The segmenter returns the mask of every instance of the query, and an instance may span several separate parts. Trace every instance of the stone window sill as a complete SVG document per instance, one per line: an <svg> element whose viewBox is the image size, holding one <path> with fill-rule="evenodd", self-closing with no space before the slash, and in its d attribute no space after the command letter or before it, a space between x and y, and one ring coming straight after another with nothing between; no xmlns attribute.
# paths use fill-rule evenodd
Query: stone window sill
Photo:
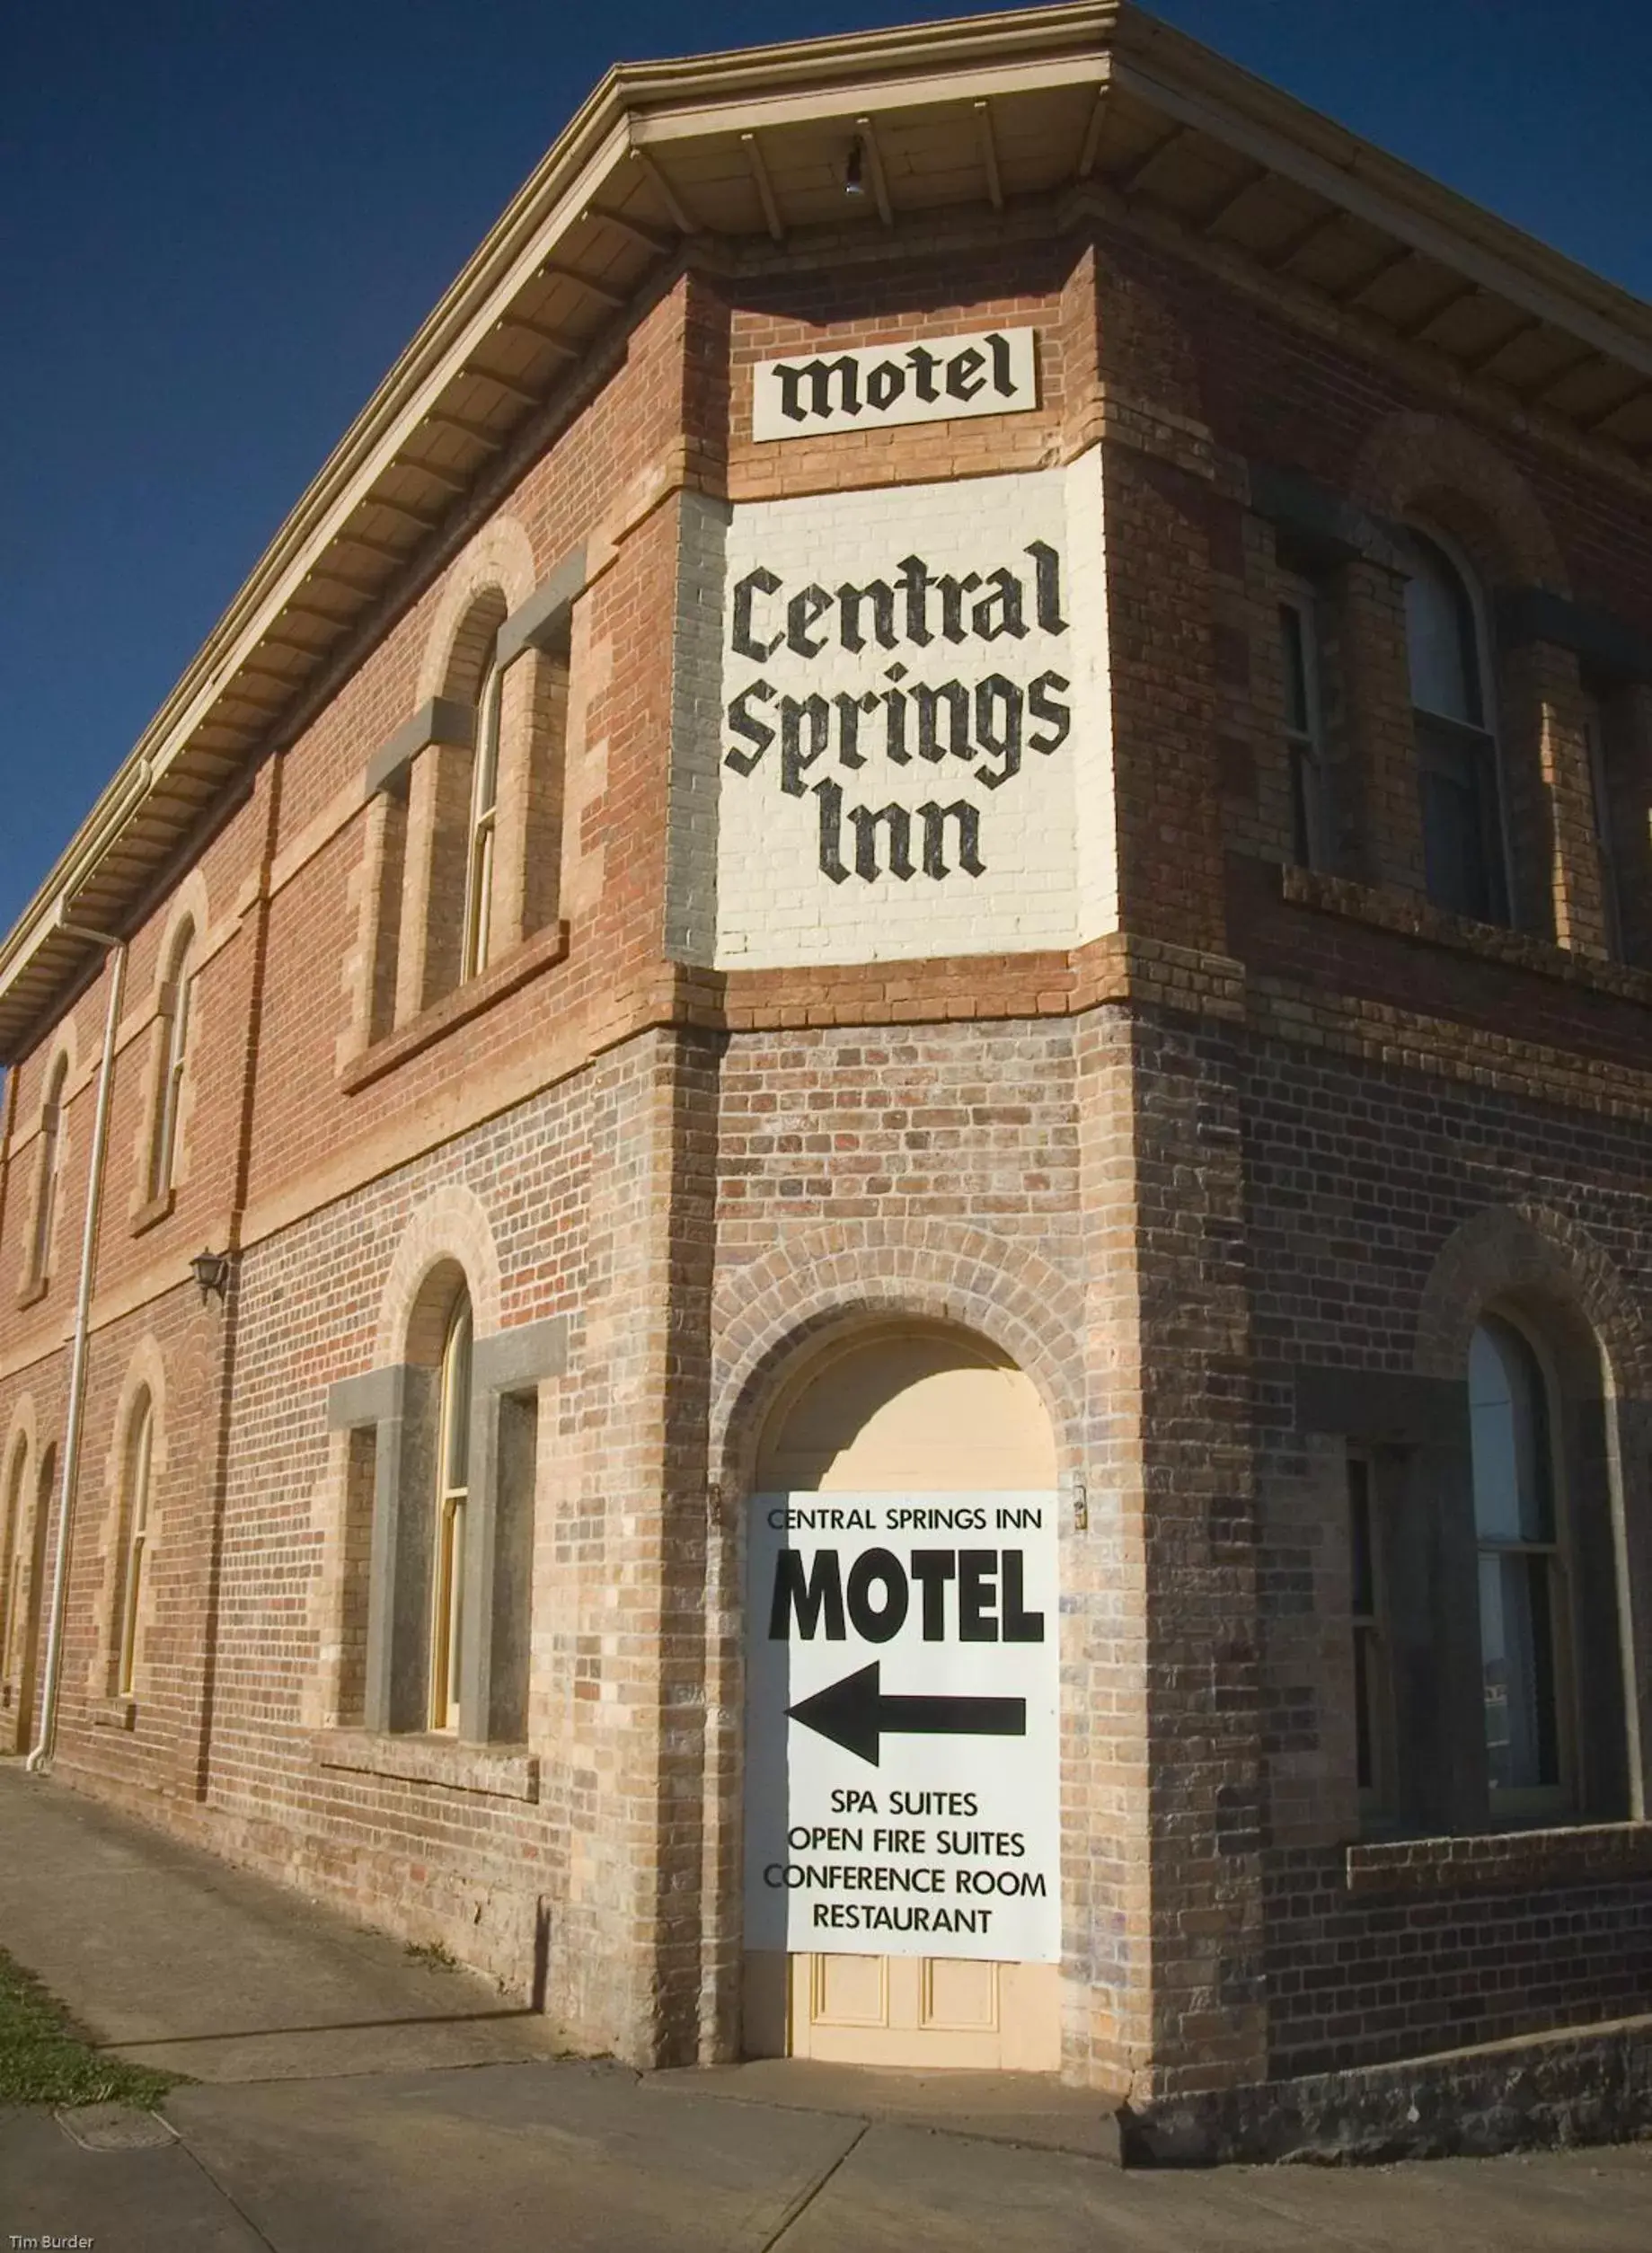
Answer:
<svg viewBox="0 0 1652 2253"><path fill-rule="evenodd" d="M533 937L483 974L427 1008L417 1017L353 1057L340 1071L340 1085L349 1095L372 1083L567 957L569 924L561 920Z"/></svg>
<svg viewBox="0 0 1652 2253"><path fill-rule="evenodd" d="M166 1190L146 1200L132 1215L129 1232L135 1236L142 1234L172 1214L176 1200L175 1188L169 1187Z"/></svg>
<svg viewBox="0 0 1652 2253"><path fill-rule="evenodd" d="M1652 1822L1623 1822L1508 1831L1464 1836L1364 1842L1347 1848L1347 1884L1349 1893L1435 1891L1515 1891L1533 1886L1614 1882L1652 1875Z"/></svg>
<svg viewBox="0 0 1652 2253"><path fill-rule="evenodd" d="M26 1282L17 1294L16 1303L20 1310L26 1309L40 1303L48 1294L50 1279L49 1275L42 1274Z"/></svg>
<svg viewBox="0 0 1652 2253"><path fill-rule="evenodd" d="M318 1731L313 1739L315 1763L322 1768L433 1784L477 1795L534 1803L539 1798L539 1759L520 1747L489 1746L463 1743L439 1735L385 1735L367 1730L341 1728Z"/></svg>
<svg viewBox="0 0 1652 2253"><path fill-rule="evenodd" d="M1457 916L1412 896L1287 864L1281 868L1281 895L1288 902L1377 928L1646 1004L1652 1004L1652 972L1575 951L1533 935Z"/></svg>
<svg viewBox="0 0 1652 2253"><path fill-rule="evenodd" d="M91 1710L91 1718L94 1727L110 1728L130 1732L135 1729L137 1710L137 1700L132 1696L108 1696L93 1701Z"/></svg>

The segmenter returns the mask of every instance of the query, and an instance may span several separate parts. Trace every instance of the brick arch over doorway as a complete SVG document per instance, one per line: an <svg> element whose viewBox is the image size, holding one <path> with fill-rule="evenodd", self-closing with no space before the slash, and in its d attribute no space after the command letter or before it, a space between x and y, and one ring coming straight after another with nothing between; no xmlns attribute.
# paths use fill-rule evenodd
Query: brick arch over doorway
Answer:
<svg viewBox="0 0 1652 2253"><path fill-rule="evenodd" d="M726 1284L717 1327L709 1454L713 1478L729 1496L742 1492L754 1469L758 1436L784 1372L808 1344L867 1321L901 1318L970 1330L1007 1356L1037 1387L1051 1421L1060 1475L1069 1478L1082 1460L1086 1389L1081 1347L1085 1328L1084 1300L1079 1286L1029 1248L971 1229L923 1222L869 1231L859 1244L845 1246L842 1228L813 1229L775 1248Z"/></svg>

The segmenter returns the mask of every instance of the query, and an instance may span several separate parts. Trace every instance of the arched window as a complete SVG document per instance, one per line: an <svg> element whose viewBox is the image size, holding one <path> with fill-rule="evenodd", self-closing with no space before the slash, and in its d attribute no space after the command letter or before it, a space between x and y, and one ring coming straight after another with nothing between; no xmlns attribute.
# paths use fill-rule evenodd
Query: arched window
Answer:
<svg viewBox="0 0 1652 2253"><path fill-rule="evenodd" d="M49 1273L61 1167L61 1114L68 1068L66 1056L59 1056L53 1067L43 1109L34 1230L31 1249L31 1280L40 1283Z"/></svg>
<svg viewBox="0 0 1652 2253"><path fill-rule="evenodd" d="M440 1367L429 1671L429 1727L437 1729L456 1729L459 1724L462 1619L465 1523L468 1499L473 1318L468 1294L460 1297L449 1321Z"/></svg>
<svg viewBox="0 0 1652 2253"><path fill-rule="evenodd" d="M193 975L190 961L194 941L193 924L185 923L172 950L171 972L163 991L163 1010L166 1022L166 1035L156 1098L149 1186L151 1199L164 1197L175 1185L180 1110L188 1047Z"/></svg>
<svg viewBox="0 0 1652 2253"><path fill-rule="evenodd" d="M1508 891L1498 781L1497 753L1489 695L1489 672L1480 605L1465 573L1436 538L1412 530L1409 540L1412 570L1406 586L1406 626L1428 897L1440 907L1485 922L1507 922Z"/></svg>
<svg viewBox="0 0 1652 2253"><path fill-rule="evenodd" d="M27 1438L20 1435L14 1447L5 1488L5 1510L4 1521L4 1548L0 1550L0 1570L4 1574L4 1591L0 1597L0 1678L11 1680L15 1667L22 1584L25 1569L25 1509L29 1451Z"/></svg>
<svg viewBox="0 0 1652 2253"><path fill-rule="evenodd" d="M461 977L466 979L478 976L490 960L498 809L500 720L504 670L495 658L486 673L478 700L476 744L473 755Z"/></svg>
<svg viewBox="0 0 1652 2253"><path fill-rule="evenodd" d="M115 1693L122 1697L133 1695L138 1622L146 1555L151 1493L154 1423L153 1403L147 1392L142 1393L133 1413L127 1454L127 1493L124 1517L126 1529Z"/></svg>
<svg viewBox="0 0 1652 2253"><path fill-rule="evenodd" d="M1547 1379L1533 1345L1511 1322L1488 1313L1474 1331L1470 1352L1470 1397L1482 1682L1490 1803L1495 1816L1559 1804L1564 1797L1568 1764L1561 1685L1566 1669L1560 1523L1553 1424Z"/></svg>

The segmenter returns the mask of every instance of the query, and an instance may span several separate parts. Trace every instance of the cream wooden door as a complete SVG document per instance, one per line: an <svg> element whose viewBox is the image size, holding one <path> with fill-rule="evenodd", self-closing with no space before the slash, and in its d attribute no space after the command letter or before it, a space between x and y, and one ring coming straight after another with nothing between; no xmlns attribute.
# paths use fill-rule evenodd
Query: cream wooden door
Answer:
<svg viewBox="0 0 1652 2253"><path fill-rule="evenodd" d="M987 1492L1055 1488L1054 1439L1031 1381L982 1342L958 1333L906 1326L867 1331L811 1362L783 1392L769 1419L758 1463L758 1492ZM752 2055L786 2054L872 2065L1054 2072L1060 2063L1059 1973L1057 1966L865 1954L769 1955L753 1951L746 1960L744 2048Z"/></svg>
<svg viewBox="0 0 1652 2253"><path fill-rule="evenodd" d="M789 2052L797 2056L872 2064L1006 2071L1055 2071L1059 2065L1059 1996L1057 1966L938 1957L812 1954L790 1957Z"/></svg>

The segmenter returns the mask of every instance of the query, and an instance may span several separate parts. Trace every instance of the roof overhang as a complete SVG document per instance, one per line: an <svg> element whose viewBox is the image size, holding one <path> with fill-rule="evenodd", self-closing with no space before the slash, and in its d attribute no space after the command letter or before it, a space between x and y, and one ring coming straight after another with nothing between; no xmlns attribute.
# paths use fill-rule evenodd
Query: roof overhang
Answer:
<svg viewBox="0 0 1652 2253"><path fill-rule="evenodd" d="M1533 416L1599 443L1601 459L1633 477L1652 468L1652 309L1163 25L1114 0L613 69L551 150L337 446L0 949L0 1060L22 1054L87 966L88 946L64 922L119 931L257 757L286 739L358 636L450 539L486 473L582 373L690 239L796 244L854 222L895 238L910 217L1029 204L1092 181L1119 198L1499 387ZM869 193L845 197L844 163L860 140Z"/></svg>

